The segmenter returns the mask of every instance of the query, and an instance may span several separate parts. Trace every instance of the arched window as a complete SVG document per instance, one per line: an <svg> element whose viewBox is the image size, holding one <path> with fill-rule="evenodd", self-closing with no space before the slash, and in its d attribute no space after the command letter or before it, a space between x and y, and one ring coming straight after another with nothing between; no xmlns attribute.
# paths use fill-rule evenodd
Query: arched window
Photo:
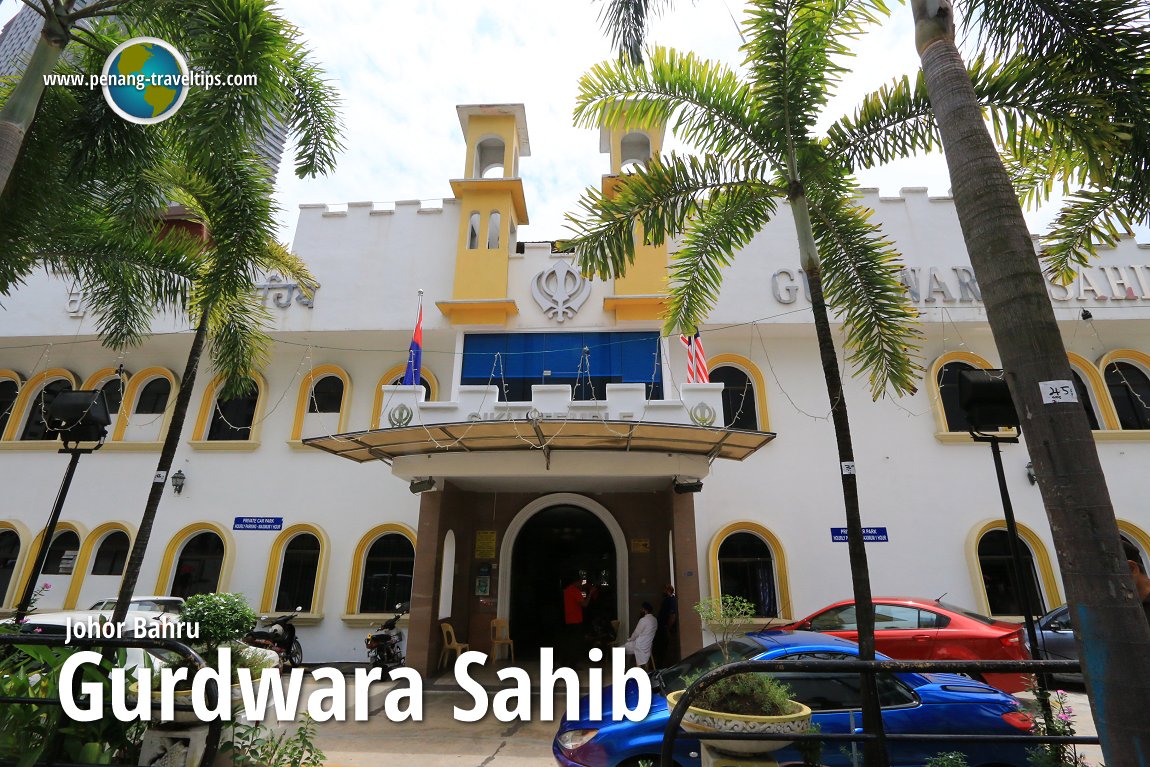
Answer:
<svg viewBox="0 0 1150 767"><path fill-rule="evenodd" d="M1004 529L993 529L988 531L979 539L977 551L980 569L991 615L1003 615L1018 616L1024 614L1022 595L1011 556L1008 532ZM1038 586L1038 577L1033 553L1025 540L1019 535L1018 540L1020 554L1022 559L1021 568L1026 581L1025 586L1030 596L1030 606L1037 616L1046 612L1042 591Z"/></svg>
<svg viewBox="0 0 1150 767"><path fill-rule="evenodd" d="M5 595L14 575L21 548L19 535L12 529L0 529L0 605L3 604Z"/></svg>
<svg viewBox="0 0 1150 767"><path fill-rule="evenodd" d="M498 249L500 245L501 216L499 211L492 211L489 216L487 247L489 249Z"/></svg>
<svg viewBox="0 0 1150 767"><path fill-rule="evenodd" d="M720 545L718 551L719 590L721 594L741 597L754 604L756 617L775 617L779 615L773 558L770 548L761 538L751 532L735 532L725 538Z"/></svg>
<svg viewBox="0 0 1150 767"><path fill-rule="evenodd" d="M397 603L410 601L415 551L411 541L404 535L397 533L389 533L378 538L368 550L364 561L359 609L363 613L376 613L392 611Z"/></svg>
<svg viewBox="0 0 1150 767"><path fill-rule="evenodd" d="M475 178L495 178L504 176L505 144L500 138L490 137L479 142L476 149Z"/></svg>
<svg viewBox="0 0 1150 767"><path fill-rule="evenodd" d="M1072 373L1075 389L1080 403L1082 404L1090 425L1091 430L1099 430L1100 428L1098 416L1090 387L1087 385L1078 371L1072 368Z"/></svg>
<svg viewBox="0 0 1150 767"><path fill-rule="evenodd" d="M2 435L13 411L14 406L19 393L19 385L18 381L6 378L0 380L0 435ZM2 597L2 590L0 590L0 597Z"/></svg>
<svg viewBox="0 0 1150 767"><path fill-rule="evenodd" d="M30 406L21 440L39 440L54 439L57 435L48 433L46 419L50 408L58 394L62 391L70 391L73 387L69 381L62 379L55 379L44 386L32 402Z"/></svg>
<svg viewBox="0 0 1150 767"><path fill-rule="evenodd" d="M174 596L186 597L202 593L214 593L218 588L225 550L223 541L215 532L205 531L196 535L186 542L181 550L172 579L170 594Z"/></svg>
<svg viewBox="0 0 1150 767"><path fill-rule="evenodd" d="M723 409L723 422L725 427L750 430L758 430L758 419L755 392L750 378L745 372L734 366L725 365L714 368L710 373L710 383L721 383L725 386L722 393Z"/></svg>
<svg viewBox="0 0 1150 767"><path fill-rule="evenodd" d="M339 413L342 407L344 388L343 380L336 375L327 375L316 382L311 391L308 404L308 413Z"/></svg>
<svg viewBox="0 0 1150 767"><path fill-rule="evenodd" d="M478 212L472 212L469 218L469 222L467 247L470 251L478 248L479 240L480 216Z"/></svg>
<svg viewBox="0 0 1150 767"><path fill-rule="evenodd" d="M1123 361L1114 361L1107 365L1105 371L1105 380L1123 430L1141 430L1150 429L1150 377L1137 365Z"/></svg>
<svg viewBox="0 0 1150 767"><path fill-rule="evenodd" d="M631 167L645 168L650 160L652 152L650 139L645 133L633 132L624 136L621 140L621 169L623 173L630 172Z"/></svg>
<svg viewBox="0 0 1150 767"><path fill-rule="evenodd" d="M66 529L55 536L48 550L41 573L45 575L66 575L71 574L80 548L80 540L76 532Z"/></svg>
<svg viewBox="0 0 1150 767"><path fill-rule="evenodd" d="M314 593L320 558L320 542L314 534L302 533L292 538L285 548L279 576L275 606L275 611L288 611L311 612L313 605Z"/></svg>
<svg viewBox="0 0 1150 767"><path fill-rule="evenodd" d="M113 531L104 538L96 553L92 569L92 575L122 575L130 549L130 543L128 535L122 531Z"/></svg>
<svg viewBox="0 0 1150 767"><path fill-rule="evenodd" d="M960 373L964 370L978 369L973 365L958 361L954 361L944 364L938 374L937 383L939 390L939 396L948 432L969 432L969 423L965 412L959 405L959 393L958 389Z"/></svg>
<svg viewBox="0 0 1150 767"><path fill-rule="evenodd" d="M118 414L122 403L124 392L124 381L118 376L108 380L99 387L100 391L105 403L109 417L114 424Z"/></svg>
<svg viewBox="0 0 1150 767"><path fill-rule="evenodd" d="M210 441L233 440L247 440L251 438L251 429L254 421L260 393L259 387L254 380L248 379L244 393L232 398L225 399L217 397L206 439Z"/></svg>
<svg viewBox="0 0 1150 767"><path fill-rule="evenodd" d="M161 414L165 412L171 391L171 382L163 377L157 377L146 384L140 393L135 404L134 413L144 415L152 415Z"/></svg>

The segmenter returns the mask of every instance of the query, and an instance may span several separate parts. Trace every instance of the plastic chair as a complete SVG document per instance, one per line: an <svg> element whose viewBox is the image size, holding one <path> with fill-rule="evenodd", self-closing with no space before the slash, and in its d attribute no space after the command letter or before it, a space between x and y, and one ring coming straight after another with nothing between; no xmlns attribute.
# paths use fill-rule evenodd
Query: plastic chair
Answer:
<svg viewBox="0 0 1150 767"><path fill-rule="evenodd" d="M639 667L649 672L653 672L657 670L654 661L652 654L644 664L640 664Z"/></svg>
<svg viewBox="0 0 1150 767"><path fill-rule="evenodd" d="M443 636L443 648L440 655L439 662L439 668L445 668L449 651L455 653L456 661L462 653L469 650L469 644L463 643L459 643L456 639L455 633L451 624L447 622L441 622L440 626Z"/></svg>
<svg viewBox="0 0 1150 767"><path fill-rule="evenodd" d="M499 650L502 645L507 647L510 661L514 663L514 642L509 636L509 622L505 619L496 618L491 621L491 631L492 653L495 658L499 660L500 654Z"/></svg>

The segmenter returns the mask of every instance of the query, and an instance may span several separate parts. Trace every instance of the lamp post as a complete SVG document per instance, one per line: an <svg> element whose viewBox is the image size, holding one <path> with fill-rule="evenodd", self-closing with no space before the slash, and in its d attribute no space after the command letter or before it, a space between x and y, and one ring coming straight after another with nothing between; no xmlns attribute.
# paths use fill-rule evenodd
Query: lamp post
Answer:
<svg viewBox="0 0 1150 767"><path fill-rule="evenodd" d="M54 505L41 537L37 552L15 615L16 623L21 622L29 611L35 591L80 455L93 452L103 445L110 419L102 392L97 390L60 391L47 409L46 419L47 433L54 433L62 441L63 447L57 452L70 454L70 459ZM86 443L88 447L81 447L81 443Z"/></svg>
<svg viewBox="0 0 1150 767"><path fill-rule="evenodd" d="M1020 423L1002 370L968 369L960 372L958 384L959 404L967 415L969 432L974 442L990 442L1006 525L1013 572L1017 583L1026 632L1032 651L1037 651L1038 645L1029 580L1024 569L1017 531L1017 526L1008 490L1001 456L1000 443L1019 443ZM1038 698L1046 724L1050 725L1052 717L1049 701L1049 680L1043 671L1037 674L1038 684ZM1000 431L1005 428L1017 429L1015 436L1005 435Z"/></svg>

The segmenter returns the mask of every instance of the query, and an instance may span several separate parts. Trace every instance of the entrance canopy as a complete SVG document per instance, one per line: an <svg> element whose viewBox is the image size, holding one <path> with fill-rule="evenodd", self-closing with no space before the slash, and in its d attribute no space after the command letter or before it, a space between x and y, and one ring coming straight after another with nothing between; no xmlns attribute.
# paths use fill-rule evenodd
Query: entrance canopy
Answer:
<svg viewBox="0 0 1150 767"><path fill-rule="evenodd" d="M401 457L435 454L505 451L599 451L667 453L743 460L773 439L775 434L769 432L747 431L679 424L597 420L564 421L518 420L457 422L380 429L304 439L305 444L359 462L380 460L390 463Z"/></svg>

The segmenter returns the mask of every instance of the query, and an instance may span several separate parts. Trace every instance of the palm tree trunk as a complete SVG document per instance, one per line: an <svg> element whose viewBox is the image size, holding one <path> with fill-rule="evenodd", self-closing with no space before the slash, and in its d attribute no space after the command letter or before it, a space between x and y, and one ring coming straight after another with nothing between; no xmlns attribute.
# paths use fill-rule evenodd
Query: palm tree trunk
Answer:
<svg viewBox="0 0 1150 767"><path fill-rule="evenodd" d="M1042 382L1072 380L1071 370L1034 248L1018 201L985 124L966 69L953 40L953 27L945 15L928 16L924 0L913 0L917 41L926 83L948 163L957 213L1026 441L1045 506L1078 641L1083 672L1107 765L1150 765L1150 722L1142 707L1150 696L1150 631L1123 555L1113 509L1091 431L1081 403L1043 403Z"/></svg>
<svg viewBox="0 0 1150 767"><path fill-rule="evenodd" d="M160 503L166 486L166 480L182 437L182 431L190 403L198 367L207 338L208 312L205 306L198 323L180 384L171 419L164 440L154 479L123 576L112 620L117 625L123 622L136 586Z"/></svg>
<svg viewBox="0 0 1150 767"><path fill-rule="evenodd" d="M821 363L829 399L837 446L847 526L848 549L858 632L859 655L862 660L875 660L874 613L867 557L863 536L852 440L840 369L821 282L821 268L805 195L796 183L789 198L799 240L802 267L808 282ZM889 762L881 713L874 675L862 674L861 681L863 726L865 731L878 736L877 740L866 742L864 746L864 763L869 767L886 767Z"/></svg>
<svg viewBox="0 0 1150 767"><path fill-rule="evenodd" d="M4 191L21 149L25 134L34 119L45 87L43 78L53 71L67 43L67 36L60 40L54 35L48 35L46 30L40 39L20 80L0 110L0 195Z"/></svg>

